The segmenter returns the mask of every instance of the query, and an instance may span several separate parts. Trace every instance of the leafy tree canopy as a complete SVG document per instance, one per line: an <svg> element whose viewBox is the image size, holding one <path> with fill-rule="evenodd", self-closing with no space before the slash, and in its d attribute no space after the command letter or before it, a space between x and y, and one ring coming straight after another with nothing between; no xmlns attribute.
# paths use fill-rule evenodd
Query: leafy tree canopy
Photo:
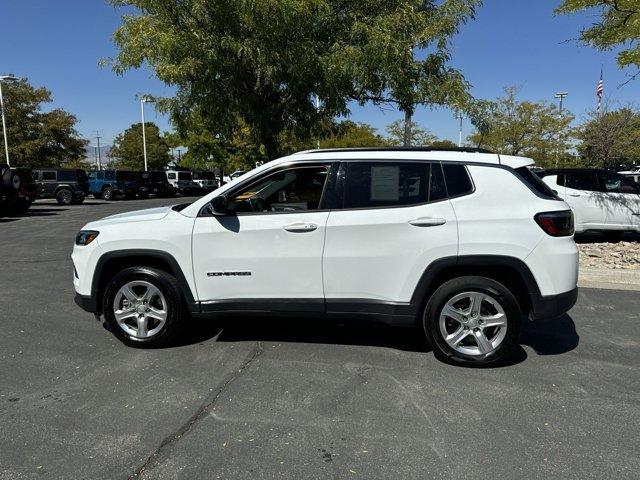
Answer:
<svg viewBox="0 0 640 480"><path fill-rule="evenodd" d="M437 140L437 137L427 130L423 128L415 122L411 121L410 124L410 129L411 133L410 138L409 145L416 146L423 146L430 145ZM405 127L405 120L401 119L402 120L396 120L387 127L388 141L390 145L396 146L400 146L404 145Z"/></svg>
<svg viewBox="0 0 640 480"><path fill-rule="evenodd" d="M321 148L343 148L366 147L383 147L388 145L388 141L377 133L375 128L365 123L356 123L352 121L346 120L336 124L331 130L330 134L320 141ZM314 149L315 145L309 147Z"/></svg>
<svg viewBox="0 0 640 480"><path fill-rule="evenodd" d="M579 142L577 149L584 163L588 166L599 168L614 168L620 165L640 164L640 113L629 108L622 108L617 110L591 113L587 122L577 128L575 134Z"/></svg>
<svg viewBox="0 0 640 480"><path fill-rule="evenodd" d="M249 128L268 158L274 158L282 152L283 133L305 141L318 137L324 122L348 113L348 101L395 102L402 110L410 110L419 103L458 104L468 100L467 85L461 73L449 66L449 40L466 20L471 19L480 0L364 0L353 2L338 0L183 0L179 2L163 0L109 0L116 6L133 7L137 14L126 14L114 37L119 52L113 63L114 70L120 73L148 62L160 79L177 87L177 97L160 102L159 106L171 112L174 120L198 107L206 130L216 135L233 136L239 120ZM315 95L322 100L320 109L315 108ZM413 47L421 50L414 60Z"/></svg>
<svg viewBox="0 0 640 480"><path fill-rule="evenodd" d="M640 0L564 0L561 6L555 10L559 13L573 13L578 11L595 9L600 13L599 21L581 31L581 40L585 43L601 50L607 50L617 47L621 47L618 57L618 63L621 68L633 65L640 68Z"/></svg>
<svg viewBox="0 0 640 480"><path fill-rule="evenodd" d="M115 168L138 171L144 170L143 138L142 133L142 125L140 122L134 124L116 137L109 154L113 162ZM169 152L169 145L166 140L160 133L158 126L151 122L145 122L145 128L147 155L148 170L162 170L167 166L171 159Z"/></svg>
<svg viewBox="0 0 640 480"><path fill-rule="evenodd" d="M85 148L88 142L80 137L75 128L77 121L76 117L59 108L46 112L42 112L42 104L52 102L51 92L44 87L36 88L29 84L26 78L20 80L3 82L2 88L3 92L10 161L12 166L23 167L56 167L77 163L85 154ZM0 134L0 150L4 158L4 137Z"/></svg>
<svg viewBox="0 0 640 480"><path fill-rule="evenodd" d="M574 117L571 113L565 110L560 114L558 107L544 102L519 101L516 97L517 91L514 87L505 89L505 96L499 98L489 107L485 105L484 112L490 113L479 122L483 127L482 131L477 130L467 138L474 145L489 149L498 153L509 155L522 155L534 158L539 166L553 166L556 156L563 156L570 148L570 125Z"/></svg>

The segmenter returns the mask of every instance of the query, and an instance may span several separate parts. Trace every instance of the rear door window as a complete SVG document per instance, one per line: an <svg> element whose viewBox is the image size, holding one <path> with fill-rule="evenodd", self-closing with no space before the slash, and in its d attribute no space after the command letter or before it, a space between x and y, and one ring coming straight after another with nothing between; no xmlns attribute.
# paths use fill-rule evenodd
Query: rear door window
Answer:
<svg viewBox="0 0 640 480"><path fill-rule="evenodd" d="M597 175L595 172L569 172L565 174L565 186L572 189L590 191L599 191L600 189L598 182Z"/></svg>
<svg viewBox="0 0 640 480"><path fill-rule="evenodd" d="M416 163L404 162L347 162L344 196L344 208L366 208L406 206L424 203L428 202L430 164L425 162Z"/></svg>
<svg viewBox="0 0 640 480"><path fill-rule="evenodd" d="M58 180L68 182L75 182L76 180L76 171L68 171L62 170L58 172Z"/></svg>

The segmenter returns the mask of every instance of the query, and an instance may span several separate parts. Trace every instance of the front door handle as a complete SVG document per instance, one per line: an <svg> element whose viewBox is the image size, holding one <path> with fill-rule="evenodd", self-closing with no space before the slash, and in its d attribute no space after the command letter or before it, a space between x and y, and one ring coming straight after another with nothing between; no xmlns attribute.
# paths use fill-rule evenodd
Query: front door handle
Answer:
<svg viewBox="0 0 640 480"><path fill-rule="evenodd" d="M286 231L298 233L310 232L316 230L318 227L318 225L312 223L300 222L290 224L283 227Z"/></svg>
<svg viewBox="0 0 640 480"><path fill-rule="evenodd" d="M415 226L424 227L439 226L445 224L446 220L443 218L426 217L422 217L409 221L409 224Z"/></svg>
<svg viewBox="0 0 640 480"><path fill-rule="evenodd" d="M580 197L583 195L579 194L569 194L569 196L574 197Z"/></svg>

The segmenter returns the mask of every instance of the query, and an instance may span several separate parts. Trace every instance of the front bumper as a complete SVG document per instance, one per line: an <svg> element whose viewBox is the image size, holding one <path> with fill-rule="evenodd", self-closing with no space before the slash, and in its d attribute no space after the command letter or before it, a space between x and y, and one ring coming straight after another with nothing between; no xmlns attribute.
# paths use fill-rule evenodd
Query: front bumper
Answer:
<svg viewBox="0 0 640 480"><path fill-rule="evenodd" d="M94 297L90 295L89 296L81 295L76 292L74 300L77 305L81 308L87 312L97 314L98 312L97 303Z"/></svg>
<svg viewBox="0 0 640 480"><path fill-rule="evenodd" d="M531 320L542 320L556 318L562 315L571 309L576 303L578 295L578 287L574 289L557 295L543 296L537 295L532 297L532 305Z"/></svg>

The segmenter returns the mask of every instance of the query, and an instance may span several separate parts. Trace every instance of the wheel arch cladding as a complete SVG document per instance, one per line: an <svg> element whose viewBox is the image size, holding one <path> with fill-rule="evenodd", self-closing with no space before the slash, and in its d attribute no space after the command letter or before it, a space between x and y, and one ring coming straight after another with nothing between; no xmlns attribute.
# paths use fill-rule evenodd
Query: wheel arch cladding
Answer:
<svg viewBox="0 0 640 480"><path fill-rule="evenodd" d="M91 296L96 299L96 307L101 310L103 297L106 287L111 279L120 271L126 268L135 266L155 268L167 272L176 278L185 301L190 311L199 311L198 305L194 298L193 294L180 265L172 255L164 251L140 249L132 249L104 253L97 262L92 281Z"/></svg>
<svg viewBox="0 0 640 480"><path fill-rule="evenodd" d="M418 306L418 312L422 312L429 298L438 287L450 279L465 276L482 276L499 282L512 292L519 304L523 313L530 313L534 299L540 296L539 288L530 270L523 261L514 257L495 255L467 255L469 256L447 257L437 260L428 266L419 281L410 302Z"/></svg>

